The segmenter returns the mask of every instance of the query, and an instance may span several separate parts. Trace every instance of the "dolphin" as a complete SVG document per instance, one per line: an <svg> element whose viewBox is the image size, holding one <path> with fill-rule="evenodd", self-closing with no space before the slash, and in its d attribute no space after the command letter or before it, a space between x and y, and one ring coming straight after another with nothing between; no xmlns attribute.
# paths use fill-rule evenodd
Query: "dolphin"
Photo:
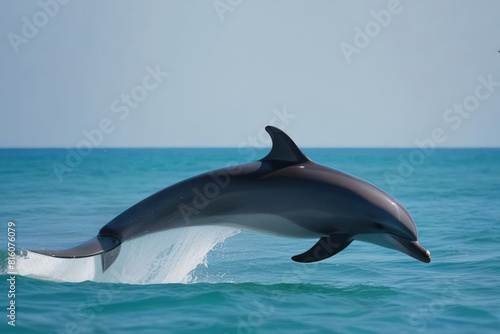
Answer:
<svg viewBox="0 0 500 334"><path fill-rule="evenodd" d="M267 126L266 130L272 138L271 152L261 160L228 167L196 176L163 189L126 210L101 228L97 236L78 246L67 250L38 250L33 252L60 258L82 258L101 254L102 270L106 271L118 256L121 244L137 237L161 231L189 226L212 225L231 226L280 236L300 238L314 238L319 240L312 248L301 254L293 256L292 260L299 262L316 262L330 257L345 249L354 239L397 250L425 263L431 262L430 253L417 242L417 228L409 212L395 198L368 182L352 175L314 162L307 158L287 134L274 126Z"/></svg>

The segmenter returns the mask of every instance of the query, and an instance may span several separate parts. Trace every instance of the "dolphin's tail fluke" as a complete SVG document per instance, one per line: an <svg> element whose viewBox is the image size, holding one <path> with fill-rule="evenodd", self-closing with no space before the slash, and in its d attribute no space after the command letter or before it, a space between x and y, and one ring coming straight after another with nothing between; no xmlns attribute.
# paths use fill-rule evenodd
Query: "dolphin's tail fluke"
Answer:
<svg viewBox="0 0 500 334"><path fill-rule="evenodd" d="M102 271L105 272L116 259L120 251L121 242L118 238L111 236L97 236L82 244L73 248L62 250L41 250L31 251L33 252L49 256L61 258L81 258L93 256L101 254Z"/></svg>

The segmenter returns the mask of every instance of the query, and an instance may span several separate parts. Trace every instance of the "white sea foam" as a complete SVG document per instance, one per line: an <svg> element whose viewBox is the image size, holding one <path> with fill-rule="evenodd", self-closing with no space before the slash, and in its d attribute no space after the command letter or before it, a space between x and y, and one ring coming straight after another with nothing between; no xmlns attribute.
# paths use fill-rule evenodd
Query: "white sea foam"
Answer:
<svg viewBox="0 0 500 334"><path fill-rule="evenodd" d="M193 227L170 230L148 235L122 243L119 255L113 264L103 273L101 267L101 255L86 258L72 259L56 258L29 252L17 258L17 274L45 280L75 282L89 281L104 282L116 282L134 284L189 283L193 281L192 273L197 266L206 263L207 254L218 244L239 232L239 230L225 227L205 226L201 227Z"/></svg>

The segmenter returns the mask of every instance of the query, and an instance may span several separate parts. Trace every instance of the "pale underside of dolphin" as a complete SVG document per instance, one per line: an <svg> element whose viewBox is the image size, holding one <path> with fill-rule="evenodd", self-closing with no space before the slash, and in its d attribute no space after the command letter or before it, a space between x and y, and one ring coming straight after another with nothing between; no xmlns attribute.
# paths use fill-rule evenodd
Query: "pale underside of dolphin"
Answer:
<svg viewBox="0 0 500 334"><path fill-rule="evenodd" d="M102 268L104 272L118 256L122 242L148 234L186 226L217 225L232 226L282 236L301 238L319 238L318 242L308 251L291 258L298 262L315 262L331 257L344 249L355 239L398 250L423 262L430 262L430 253L418 243L416 226L409 212L394 198L368 182L344 172L315 163L307 158L284 132L269 125L266 129L273 141L271 152L264 158L258 161L229 167L202 174L170 186L143 200L122 213L103 227L96 237L76 247L65 250L39 250L34 252L60 258L80 258L102 254Z"/></svg>

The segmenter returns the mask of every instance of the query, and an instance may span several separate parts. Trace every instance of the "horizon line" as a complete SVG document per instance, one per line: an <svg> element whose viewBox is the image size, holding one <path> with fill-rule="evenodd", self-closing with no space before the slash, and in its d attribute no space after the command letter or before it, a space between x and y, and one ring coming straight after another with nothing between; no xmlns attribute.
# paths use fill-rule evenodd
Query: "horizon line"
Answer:
<svg viewBox="0 0 500 334"><path fill-rule="evenodd" d="M106 146L102 147L92 147L91 150L122 149L263 149L271 149L271 146L256 147L250 146L241 147L223 146L150 146ZM345 146L341 147L321 146L303 146L299 149L424 149L417 146L400 147L390 146L371 147L365 146ZM23 149L30 150L37 150L35 149L44 150L72 150L79 149L76 147L60 147L56 146L52 147L0 147L0 150L12 150L16 149L23 150ZM448 147L434 147L433 149L439 150L442 149L500 149L500 146L450 146Z"/></svg>

